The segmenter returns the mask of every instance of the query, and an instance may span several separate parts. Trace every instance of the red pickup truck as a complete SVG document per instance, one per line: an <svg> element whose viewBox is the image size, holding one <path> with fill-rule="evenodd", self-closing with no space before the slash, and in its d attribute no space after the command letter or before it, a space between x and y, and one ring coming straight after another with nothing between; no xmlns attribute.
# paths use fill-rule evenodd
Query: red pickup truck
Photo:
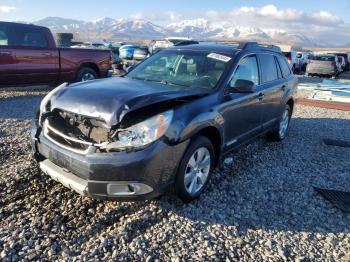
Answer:
<svg viewBox="0 0 350 262"><path fill-rule="evenodd" d="M68 82L83 81L103 77L107 77L111 67L112 59L111 51L107 50L78 49L64 48L57 48L51 32L48 28L27 24L0 22L0 86L25 85L35 85L40 84L51 85L63 82Z"/></svg>

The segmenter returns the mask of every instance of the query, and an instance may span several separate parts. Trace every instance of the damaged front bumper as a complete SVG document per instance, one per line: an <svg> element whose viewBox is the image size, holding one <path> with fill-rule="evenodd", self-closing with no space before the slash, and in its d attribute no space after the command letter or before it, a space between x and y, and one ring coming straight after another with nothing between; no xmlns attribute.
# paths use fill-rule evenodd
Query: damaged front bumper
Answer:
<svg viewBox="0 0 350 262"><path fill-rule="evenodd" d="M90 152L86 154L81 154L74 152L55 143L46 137L37 125L37 121L33 120L32 125L31 140L35 158L38 160L41 170L55 180L83 195L98 199L122 200L126 201L151 199L165 192L174 183L177 167L187 147L189 141L171 146L161 140L155 142L143 150L131 152L111 152L107 153L97 152Z"/></svg>

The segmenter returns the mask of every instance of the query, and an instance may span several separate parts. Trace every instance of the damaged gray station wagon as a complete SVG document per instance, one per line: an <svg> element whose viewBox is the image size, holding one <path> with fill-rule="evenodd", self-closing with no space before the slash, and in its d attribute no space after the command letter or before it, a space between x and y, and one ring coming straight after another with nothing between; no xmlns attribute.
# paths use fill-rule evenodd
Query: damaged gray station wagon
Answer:
<svg viewBox="0 0 350 262"><path fill-rule="evenodd" d="M257 137L267 133L276 140L283 140L286 136L294 105L294 98L297 82L279 48L272 46L266 46L253 42L236 44L201 43L193 41L158 52L131 70L124 76L72 84L63 84L50 92L42 101L38 112L32 124L32 142L34 153L42 171L61 183L83 195L99 199L130 200L143 200L155 197L172 189L183 201L190 201L198 197L206 187L212 172L222 161L226 154Z"/></svg>

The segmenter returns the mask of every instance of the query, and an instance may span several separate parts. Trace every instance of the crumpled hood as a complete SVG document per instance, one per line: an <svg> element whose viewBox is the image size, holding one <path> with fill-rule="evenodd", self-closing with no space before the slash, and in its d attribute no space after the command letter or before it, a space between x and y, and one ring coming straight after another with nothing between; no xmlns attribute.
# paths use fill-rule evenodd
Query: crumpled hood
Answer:
<svg viewBox="0 0 350 262"><path fill-rule="evenodd" d="M75 84L57 91L51 98L51 109L59 109L86 116L96 118L103 119L110 127L120 122L125 114L131 111L147 106L161 102L169 101L174 99L207 94L208 90L198 88L187 88L167 85L163 84L130 79L125 77L114 77L110 78Z"/></svg>

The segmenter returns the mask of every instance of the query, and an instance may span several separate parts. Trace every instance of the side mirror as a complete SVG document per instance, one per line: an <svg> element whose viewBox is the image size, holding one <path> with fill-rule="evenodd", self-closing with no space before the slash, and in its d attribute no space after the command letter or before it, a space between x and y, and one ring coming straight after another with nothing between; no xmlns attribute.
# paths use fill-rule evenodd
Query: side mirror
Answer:
<svg viewBox="0 0 350 262"><path fill-rule="evenodd" d="M233 86L231 81L228 90L229 93L252 93L256 92L256 88L254 82L247 80L242 79L238 79L233 84Z"/></svg>
<svg viewBox="0 0 350 262"><path fill-rule="evenodd" d="M132 65L128 67L124 70L127 72L128 73L133 70L135 66Z"/></svg>

